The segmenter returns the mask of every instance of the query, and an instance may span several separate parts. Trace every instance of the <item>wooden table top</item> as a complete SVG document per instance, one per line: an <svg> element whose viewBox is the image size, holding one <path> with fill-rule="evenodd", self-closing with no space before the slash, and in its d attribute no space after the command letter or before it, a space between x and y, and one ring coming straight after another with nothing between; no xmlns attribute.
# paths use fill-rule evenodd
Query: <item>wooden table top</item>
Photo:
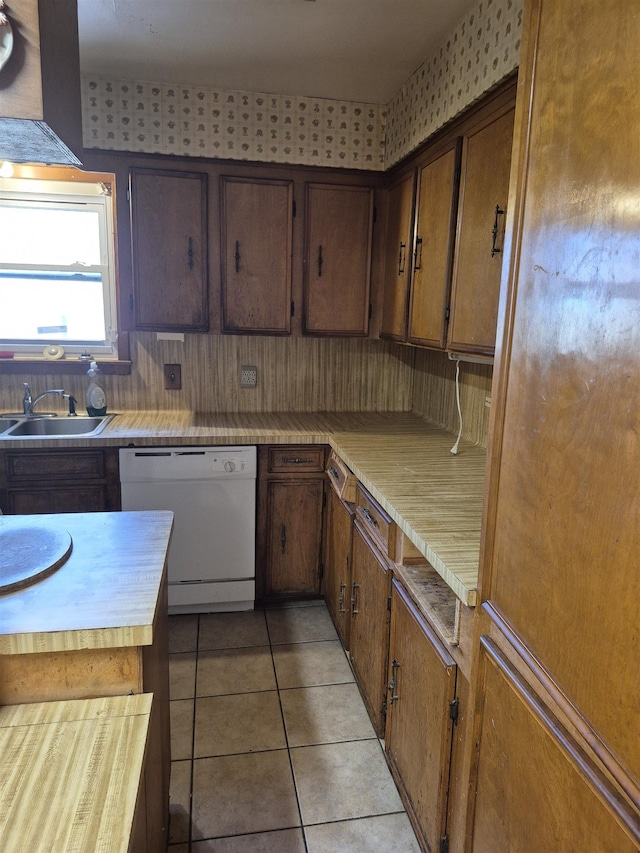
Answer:
<svg viewBox="0 0 640 853"><path fill-rule="evenodd" d="M412 413L324 412L294 413L224 413L148 412L119 413L101 435L93 439L65 439L64 444L54 439L9 442L11 447L60 447L148 445L259 444L317 443L330 444L464 603L473 606L476 602L486 459L486 450L461 441L457 457L449 453L456 437Z"/></svg>
<svg viewBox="0 0 640 853"><path fill-rule="evenodd" d="M0 596L0 654L15 654L76 649L150 645L153 641L152 629L173 521L173 512L74 513L38 516L40 520L53 522L72 536L73 548L67 560L56 572L29 588Z"/></svg>
<svg viewBox="0 0 640 853"><path fill-rule="evenodd" d="M28 851L49 851L53 853L124 853L128 850L144 758L152 699L149 693L127 696L0 707L0 835L3 853L24 853Z"/></svg>

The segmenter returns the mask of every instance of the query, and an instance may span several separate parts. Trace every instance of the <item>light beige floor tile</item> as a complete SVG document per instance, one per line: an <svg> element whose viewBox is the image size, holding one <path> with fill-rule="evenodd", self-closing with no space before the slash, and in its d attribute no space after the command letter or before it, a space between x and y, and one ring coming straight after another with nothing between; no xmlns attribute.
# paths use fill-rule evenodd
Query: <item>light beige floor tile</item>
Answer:
<svg viewBox="0 0 640 853"><path fill-rule="evenodd" d="M197 842L192 845L192 853L306 853L301 829L289 829L263 833L230 837Z"/></svg>
<svg viewBox="0 0 640 853"><path fill-rule="evenodd" d="M170 699L180 699L193 698L195 694L196 652L188 652L190 653L170 654L169 659L170 691Z"/></svg>
<svg viewBox="0 0 640 853"><path fill-rule="evenodd" d="M199 698L196 703L195 742L194 757L217 756L286 748L286 743L279 699L276 691Z"/></svg>
<svg viewBox="0 0 640 853"><path fill-rule="evenodd" d="M327 609L323 606L287 608L266 611L269 633L273 645L303 642L333 640L337 639L337 633Z"/></svg>
<svg viewBox="0 0 640 853"><path fill-rule="evenodd" d="M308 686L353 682L354 678L340 641L313 642L278 646L273 647L273 657L276 669L279 689L283 689Z"/></svg>
<svg viewBox="0 0 640 853"><path fill-rule="evenodd" d="M247 647L268 645L269 641L264 612L260 610L234 613L209 614L200 616L200 629L198 646L200 650Z"/></svg>
<svg viewBox="0 0 640 853"><path fill-rule="evenodd" d="M170 702L171 749L171 756L173 760L190 759L192 754L194 700L176 700Z"/></svg>
<svg viewBox="0 0 640 853"><path fill-rule="evenodd" d="M306 827L305 831L309 853L377 853L420 853L420 848L417 842L407 815L401 813L337 822Z"/></svg>
<svg viewBox="0 0 640 853"><path fill-rule="evenodd" d="M280 695L289 745L296 746L375 738L375 734L356 683L283 690Z"/></svg>
<svg viewBox="0 0 640 853"><path fill-rule="evenodd" d="M178 615L169 617L169 649L170 653L188 652L197 650L198 625L198 614L189 615Z"/></svg>
<svg viewBox="0 0 640 853"><path fill-rule="evenodd" d="M300 826L299 816L287 750L199 759L194 761L193 816L192 838L196 840L248 833L255 833Z"/></svg>
<svg viewBox="0 0 640 853"><path fill-rule="evenodd" d="M172 761L171 765L170 788L170 809L169 842L173 843L189 841L190 815L191 767L191 760Z"/></svg>
<svg viewBox="0 0 640 853"><path fill-rule="evenodd" d="M276 686L270 649L269 646L200 652L198 656L197 689L196 696L219 695L274 690Z"/></svg>
<svg viewBox="0 0 640 853"><path fill-rule="evenodd" d="M403 811L403 807L377 739L352 742L295 748L290 751L304 825Z"/></svg>

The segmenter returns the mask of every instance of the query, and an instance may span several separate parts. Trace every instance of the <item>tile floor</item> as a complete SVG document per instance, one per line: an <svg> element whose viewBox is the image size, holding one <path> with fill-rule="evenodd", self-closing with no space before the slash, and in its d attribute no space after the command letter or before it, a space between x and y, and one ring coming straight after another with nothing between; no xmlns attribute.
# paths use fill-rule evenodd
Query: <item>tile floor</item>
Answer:
<svg viewBox="0 0 640 853"><path fill-rule="evenodd" d="M251 612L170 617L170 652L172 748L170 853L388 853L419 853L417 842L361 699L349 664L324 604Z"/></svg>

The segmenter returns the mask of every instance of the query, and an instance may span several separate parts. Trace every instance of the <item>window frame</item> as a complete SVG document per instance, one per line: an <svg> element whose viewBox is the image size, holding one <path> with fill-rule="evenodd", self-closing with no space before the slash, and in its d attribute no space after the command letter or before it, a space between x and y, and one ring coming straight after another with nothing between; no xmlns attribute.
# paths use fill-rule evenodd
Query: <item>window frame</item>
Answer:
<svg viewBox="0 0 640 853"><path fill-rule="evenodd" d="M100 271L102 275L102 300L105 324L105 340L101 344L94 341L67 341L56 339L37 341L4 338L0 339L0 349L14 353L15 360L44 361L43 349L50 344L64 347L66 363L75 361L82 352L89 352L102 363L117 362L128 355L128 347L119 330L118 290L116 232L115 175L107 173L85 173L75 169L31 168L26 175L24 166L14 178L0 178L0 203L6 200L9 204L30 201L55 205L72 209L74 205L85 205L99 212L100 265L76 268L78 272ZM50 265L2 264L5 269L30 269L73 271L74 267ZM5 366L0 359L0 370ZM62 367L62 363L56 363L56 367Z"/></svg>

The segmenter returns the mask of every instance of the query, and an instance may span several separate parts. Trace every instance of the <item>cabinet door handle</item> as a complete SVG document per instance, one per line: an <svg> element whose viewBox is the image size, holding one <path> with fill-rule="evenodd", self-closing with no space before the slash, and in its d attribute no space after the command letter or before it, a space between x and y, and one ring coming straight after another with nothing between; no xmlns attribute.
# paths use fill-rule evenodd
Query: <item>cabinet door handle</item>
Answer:
<svg viewBox="0 0 640 853"><path fill-rule="evenodd" d="M283 523L281 526L281 533L280 537L281 549L282 554L284 554L286 549L286 527Z"/></svg>
<svg viewBox="0 0 640 853"><path fill-rule="evenodd" d="M498 232L498 216L504 215L505 211L496 203L494 224L492 230L492 240L491 257L493 257L497 254L502 252L502 249L497 247L496 244Z"/></svg>
<svg viewBox="0 0 640 853"><path fill-rule="evenodd" d="M406 255L406 243L400 241L399 253L398 262L398 275L402 275L405 271Z"/></svg>
<svg viewBox="0 0 640 853"><path fill-rule="evenodd" d="M193 269L194 263L193 246L193 242L192 237L188 237L188 266L190 270Z"/></svg>
<svg viewBox="0 0 640 853"><path fill-rule="evenodd" d="M392 704L400 698L395 692L397 685L396 671L401 665L393 658L391 665L391 677L389 682L388 689L390 696L389 703Z"/></svg>
<svg viewBox="0 0 640 853"><path fill-rule="evenodd" d="M423 239L420 237L416 237L416 246L414 252L414 270L420 270L422 262L422 251Z"/></svg>
<svg viewBox="0 0 640 853"><path fill-rule="evenodd" d="M294 457L289 458L283 458L282 462L285 464L296 464L294 465L303 464L312 464L313 460L306 458Z"/></svg>
<svg viewBox="0 0 640 853"><path fill-rule="evenodd" d="M322 275L323 258L322 245L319 245L318 252L318 257L317 261L318 269L318 277L321 277Z"/></svg>
<svg viewBox="0 0 640 853"><path fill-rule="evenodd" d="M346 612L344 606L344 592L346 588L346 584L342 581L340 584L340 591L338 599L339 609L339 614L343 616Z"/></svg>
<svg viewBox="0 0 640 853"><path fill-rule="evenodd" d="M240 264L240 260L239 241L235 241L235 272L239 274Z"/></svg>
<svg viewBox="0 0 640 853"><path fill-rule="evenodd" d="M377 528L378 524L375 518L371 514L368 509L362 507L362 513L366 520L373 526Z"/></svg>
<svg viewBox="0 0 640 853"><path fill-rule="evenodd" d="M359 612L356 606L356 591L360 585L354 582L352 584L351 607L351 615L354 616Z"/></svg>
<svg viewBox="0 0 640 853"><path fill-rule="evenodd" d="M339 476L337 470L332 466L328 468L328 472L334 479L338 479Z"/></svg>

